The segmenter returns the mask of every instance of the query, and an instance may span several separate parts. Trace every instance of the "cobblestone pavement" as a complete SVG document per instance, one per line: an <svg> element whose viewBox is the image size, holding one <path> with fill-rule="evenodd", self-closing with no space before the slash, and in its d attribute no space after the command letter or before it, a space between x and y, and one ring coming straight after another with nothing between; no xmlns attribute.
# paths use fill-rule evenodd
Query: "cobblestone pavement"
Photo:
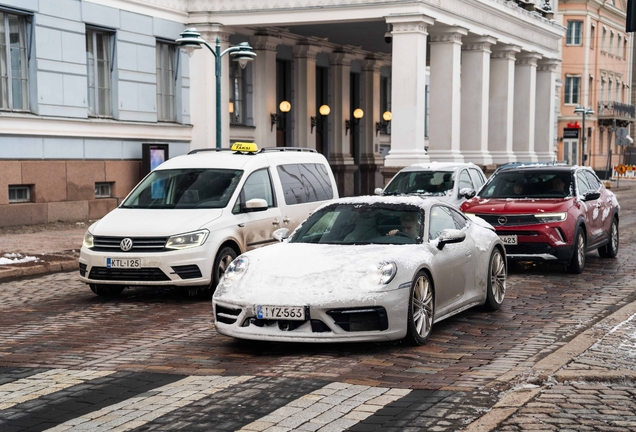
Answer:
<svg viewBox="0 0 636 432"><path fill-rule="evenodd" d="M209 301L195 301L169 288L134 288L113 299L97 297L71 273L61 273L0 283L0 431L27 430L259 430L278 431L301 430L409 431L434 430L587 430L636 430L636 385L636 298L634 277L636 264L636 187L617 191L621 205L621 246L617 259L602 259L590 253L583 275L567 275L559 266L518 266L511 271L507 295L501 310L493 313L476 308L435 325L430 339L422 348L395 344L290 344L241 342L215 334Z"/></svg>

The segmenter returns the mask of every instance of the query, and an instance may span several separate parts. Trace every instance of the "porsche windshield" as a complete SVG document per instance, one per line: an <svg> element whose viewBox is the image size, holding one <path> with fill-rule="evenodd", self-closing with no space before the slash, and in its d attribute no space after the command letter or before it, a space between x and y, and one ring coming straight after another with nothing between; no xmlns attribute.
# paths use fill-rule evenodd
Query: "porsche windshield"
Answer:
<svg viewBox="0 0 636 432"><path fill-rule="evenodd" d="M482 189L479 196L481 198L558 198L569 197L573 195L571 176L569 171L534 170L530 171L523 170L521 171L503 171L495 174Z"/></svg>
<svg viewBox="0 0 636 432"><path fill-rule="evenodd" d="M350 244L411 244L420 243L422 239L423 216L418 208L409 206L394 206L347 204L328 206L312 214L296 232L289 241L293 243Z"/></svg>
<svg viewBox="0 0 636 432"><path fill-rule="evenodd" d="M394 179L388 184L384 191L385 195L411 194L434 195L443 195L448 191L453 189L454 184L453 171L407 171L398 173Z"/></svg>
<svg viewBox="0 0 636 432"><path fill-rule="evenodd" d="M124 202L122 208L167 209L222 208L226 207L242 175L243 170L211 169L189 169L155 170L138 185Z"/></svg>

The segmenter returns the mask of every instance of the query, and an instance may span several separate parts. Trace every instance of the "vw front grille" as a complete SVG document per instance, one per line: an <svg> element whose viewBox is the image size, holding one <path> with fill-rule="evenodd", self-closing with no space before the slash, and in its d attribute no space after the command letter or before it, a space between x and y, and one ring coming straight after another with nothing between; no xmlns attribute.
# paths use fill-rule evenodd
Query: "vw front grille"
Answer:
<svg viewBox="0 0 636 432"><path fill-rule="evenodd" d="M121 242L126 238L132 239L132 248L126 252L132 253L139 252L163 252L168 237L114 237L94 236L94 246L91 250L103 252L123 252L120 246Z"/></svg>

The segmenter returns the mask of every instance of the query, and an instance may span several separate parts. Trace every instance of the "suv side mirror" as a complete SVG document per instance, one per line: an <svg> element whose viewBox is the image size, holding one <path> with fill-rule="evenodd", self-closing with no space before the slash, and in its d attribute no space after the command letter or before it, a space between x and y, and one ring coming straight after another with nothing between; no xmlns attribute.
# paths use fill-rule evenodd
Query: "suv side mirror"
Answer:
<svg viewBox="0 0 636 432"><path fill-rule="evenodd" d="M273 232L272 237L276 240L280 242L281 242L288 238L290 233L288 228L279 228Z"/></svg>
<svg viewBox="0 0 636 432"><path fill-rule="evenodd" d="M462 197L468 199L472 198L476 195L476 191L474 189L468 188L463 188L459 191L459 195L460 199Z"/></svg>
<svg viewBox="0 0 636 432"><path fill-rule="evenodd" d="M382 195L383 193L383 188L375 188L374 193L376 195Z"/></svg>
<svg viewBox="0 0 636 432"><path fill-rule="evenodd" d="M438 238L437 249L442 250L446 244L459 243L464 241L466 237L465 231L458 230L454 229L446 229L441 232Z"/></svg>
<svg viewBox="0 0 636 432"><path fill-rule="evenodd" d="M589 192L585 194L583 200L586 201L593 201L599 199L601 194L599 193L601 192Z"/></svg>
<svg viewBox="0 0 636 432"><path fill-rule="evenodd" d="M246 212L252 212L263 211L268 209L268 204L266 200L258 198L253 198L253 199L246 201L243 210Z"/></svg>

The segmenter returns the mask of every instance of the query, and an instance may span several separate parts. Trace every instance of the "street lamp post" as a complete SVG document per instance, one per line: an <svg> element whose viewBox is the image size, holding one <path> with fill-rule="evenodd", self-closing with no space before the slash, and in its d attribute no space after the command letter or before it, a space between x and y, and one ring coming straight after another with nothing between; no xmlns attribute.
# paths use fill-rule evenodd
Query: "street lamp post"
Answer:
<svg viewBox="0 0 636 432"><path fill-rule="evenodd" d="M228 53L231 56L233 61L238 61L242 68L246 67L247 62L253 60L256 56L248 42L242 42L221 52L220 41L217 37L214 49L202 38L195 28L185 29L180 35L180 38L176 39L176 43L182 48L186 50L191 57L196 49L201 49L201 45L205 45L212 53L215 57L216 95L216 148L222 148L221 108L221 58Z"/></svg>
<svg viewBox="0 0 636 432"><path fill-rule="evenodd" d="M586 137L585 120L587 115L594 115L593 109L589 107L585 108L579 104L574 110L574 114L582 114L582 145L581 164L585 166L585 157L586 141Z"/></svg>

